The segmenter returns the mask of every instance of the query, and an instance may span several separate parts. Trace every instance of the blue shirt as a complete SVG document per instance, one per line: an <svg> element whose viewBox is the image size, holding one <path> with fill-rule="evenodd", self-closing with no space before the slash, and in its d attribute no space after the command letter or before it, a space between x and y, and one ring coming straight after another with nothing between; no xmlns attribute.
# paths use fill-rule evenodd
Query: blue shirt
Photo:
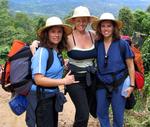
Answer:
<svg viewBox="0 0 150 127"><path fill-rule="evenodd" d="M50 68L46 71L47 63L47 62L49 55L48 50L46 48L40 47L35 53L31 60L32 62L31 67L32 73L32 77L34 80L34 75L37 74L41 74L47 77L55 79L59 79L62 78L64 69L63 70L63 66L62 66L60 61L57 55L57 53L53 48L53 58L54 56L53 62ZM49 92L53 92L57 91L57 89L45 89ZM31 88L31 90L35 91L36 90L36 86L34 83Z"/></svg>
<svg viewBox="0 0 150 127"><path fill-rule="evenodd" d="M121 78L124 74L122 70L126 70L127 72L127 68L124 62L125 62L122 57L120 48L120 44L122 44L124 48L125 53L124 55L125 59L129 58L133 58L134 56L134 55L127 42L122 40L118 40L113 42L112 42L108 50L107 54L105 52L104 43L101 41L98 42L98 47L97 47L98 52L97 57L98 72L98 76L100 80L107 84L109 84L113 83L113 81ZM112 77L112 73L114 73L116 77L116 79L113 79ZM123 41L123 43L120 43L120 41ZM107 61L106 59L105 55L106 56L107 56ZM107 62L107 67L106 65Z"/></svg>

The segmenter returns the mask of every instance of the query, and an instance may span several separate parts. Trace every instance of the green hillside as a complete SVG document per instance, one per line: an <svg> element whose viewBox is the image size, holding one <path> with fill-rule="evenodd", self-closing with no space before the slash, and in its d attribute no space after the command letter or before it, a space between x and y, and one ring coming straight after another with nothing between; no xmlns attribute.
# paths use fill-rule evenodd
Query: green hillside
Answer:
<svg viewBox="0 0 150 127"><path fill-rule="evenodd" d="M63 17L67 14L74 8L81 5L86 6L91 10L92 14L100 16L100 13L108 11L113 13L116 14L118 13L119 9L125 6L130 8L133 10L137 9L146 10L149 4L150 4L149 0L107 0L103 1L97 0L9 0L9 7L11 12L24 12L28 14L42 15L46 15L50 16L55 15L60 15L58 16Z"/></svg>

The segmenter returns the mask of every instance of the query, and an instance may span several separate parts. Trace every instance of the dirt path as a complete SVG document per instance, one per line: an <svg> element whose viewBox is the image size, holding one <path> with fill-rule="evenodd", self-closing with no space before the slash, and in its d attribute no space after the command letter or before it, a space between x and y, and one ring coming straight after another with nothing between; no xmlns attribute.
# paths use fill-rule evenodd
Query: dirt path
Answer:
<svg viewBox="0 0 150 127"><path fill-rule="evenodd" d="M10 96L10 94L5 92L0 86L0 127L26 127L25 120L25 112L24 114L20 116L16 116L10 109L8 103ZM65 103L63 112L60 113L59 120L59 127L72 127L73 122L74 118L74 107L68 95L67 96L67 101L68 99L67 103ZM88 127L99 127L98 121L94 119L91 116L90 118Z"/></svg>

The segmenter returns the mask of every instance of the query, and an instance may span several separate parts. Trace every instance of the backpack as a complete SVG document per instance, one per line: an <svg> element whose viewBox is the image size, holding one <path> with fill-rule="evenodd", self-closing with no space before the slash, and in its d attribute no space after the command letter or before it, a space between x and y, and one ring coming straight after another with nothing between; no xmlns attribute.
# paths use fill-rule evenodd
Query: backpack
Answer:
<svg viewBox="0 0 150 127"><path fill-rule="evenodd" d="M135 84L136 88L140 91L143 89L144 85L144 67L143 62L142 55L139 49L132 46L131 49L134 55L134 59L135 73ZM124 51L125 53L124 49L125 51L123 44L120 44L122 43L126 43L123 41L125 40L127 43L128 41L129 40L125 39L124 40L122 40L119 45L120 50L123 60L125 60Z"/></svg>
<svg viewBox="0 0 150 127"><path fill-rule="evenodd" d="M34 82L32 79L31 68L31 60L32 56L33 56L29 46L25 43L19 40L14 40L11 48L7 56L8 56L8 60L5 62L4 71L3 70L2 75L1 84L3 89L8 92L14 93L14 92L18 94L24 95L26 96L30 90L31 87ZM47 48L46 49L48 50L49 54L49 58L48 58L46 70L48 70L52 64L53 62L53 53L51 49Z"/></svg>

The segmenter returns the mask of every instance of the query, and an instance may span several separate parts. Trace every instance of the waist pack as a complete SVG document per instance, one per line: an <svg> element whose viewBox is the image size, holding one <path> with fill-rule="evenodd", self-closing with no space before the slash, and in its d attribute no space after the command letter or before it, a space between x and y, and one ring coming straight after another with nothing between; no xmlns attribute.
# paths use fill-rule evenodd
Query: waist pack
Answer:
<svg viewBox="0 0 150 127"><path fill-rule="evenodd" d="M125 106L125 109L129 110L134 108L135 104L136 104L136 100L134 95L135 94L131 93L130 97L127 98Z"/></svg>

